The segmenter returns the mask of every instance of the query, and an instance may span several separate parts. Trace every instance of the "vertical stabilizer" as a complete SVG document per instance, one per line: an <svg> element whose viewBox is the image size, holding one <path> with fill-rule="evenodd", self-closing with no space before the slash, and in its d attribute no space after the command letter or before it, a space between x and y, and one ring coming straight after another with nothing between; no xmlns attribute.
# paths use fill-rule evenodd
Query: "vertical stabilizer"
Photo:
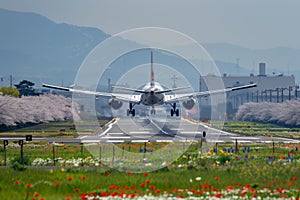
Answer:
<svg viewBox="0 0 300 200"><path fill-rule="evenodd" d="M151 50L151 86L154 86L154 75L153 62L153 53Z"/></svg>

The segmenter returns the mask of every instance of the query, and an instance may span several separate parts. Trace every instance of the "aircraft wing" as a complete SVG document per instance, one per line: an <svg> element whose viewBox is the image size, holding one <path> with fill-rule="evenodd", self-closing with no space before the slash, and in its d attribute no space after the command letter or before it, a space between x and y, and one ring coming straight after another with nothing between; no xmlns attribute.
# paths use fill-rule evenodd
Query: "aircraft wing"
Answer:
<svg viewBox="0 0 300 200"><path fill-rule="evenodd" d="M166 95L166 98L165 103L171 103L171 102L183 100L191 98L200 96L216 94L221 93L232 91L240 90L245 89L256 87L257 87L257 84L255 83L253 84L252 84L241 86L229 88L217 90L205 91L201 92L187 93L171 95Z"/></svg>
<svg viewBox="0 0 300 200"><path fill-rule="evenodd" d="M127 94L117 93L101 92L84 90L71 88L58 86L51 85L47 84L43 84L43 87L60 90L65 91L67 91L77 93L95 95L100 96L109 97L122 101L126 101L130 102L139 103L140 101L140 95L135 95Z"/></svg>

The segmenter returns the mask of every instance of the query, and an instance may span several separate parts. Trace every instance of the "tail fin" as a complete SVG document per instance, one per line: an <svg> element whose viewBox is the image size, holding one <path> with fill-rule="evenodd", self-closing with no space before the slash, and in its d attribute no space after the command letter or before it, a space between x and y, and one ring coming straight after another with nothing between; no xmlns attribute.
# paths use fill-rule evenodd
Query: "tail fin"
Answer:
<svg viewBox="0 0 300 200"><path fill-rule="evenodd" d="M153 62L153 53L151 50L151 86L154 86L154 75Z"/></svg>

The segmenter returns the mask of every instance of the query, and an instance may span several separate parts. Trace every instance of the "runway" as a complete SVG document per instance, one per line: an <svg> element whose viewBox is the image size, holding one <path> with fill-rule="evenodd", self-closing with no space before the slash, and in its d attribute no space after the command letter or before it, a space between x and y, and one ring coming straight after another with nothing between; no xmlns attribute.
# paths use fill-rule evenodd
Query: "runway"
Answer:
<svg viewBox="0 0 300 200"><path fill-rule="evenodd" d="M164 119L149 117L132 118L128 118L116 119L109 123L106 129L96 135L88 136L81 136L77 138L83 143L103 142L110 143L122 143L129 142L133 143L152 142L195 142L204 139L208 142L217 143L228 143L232 142L245 143L270 143L274 142L293 143L300 143L299 140L275 137L255 136L246 136L234 133L231 133L213 128L201 123L197 123L186 119L174 118L168 118ZM203 131L206 131L206 137L203 137Z"/></svg>
<svg viewBox="0 0 300 200"><path fill-rule="evenodd" d="M300 140L277 137L255 136L247 136L239 134L226 132L209 126L202 123L194 122L190 120L178 118L140 117L133 118L129 117L125 117L123 118L116 118L109 122L102 131L92 135L81 135L76 138L53 138L33 137L32 140L37 141L42 141L50 143L129 143L160 142L197 142L204 138L206 142L213 143L273 143L300 143ZM0 140L8 140L12 141L25 140L25 137L0 137ZM203 131L206 131L206 137L203 137Z"/></svg>

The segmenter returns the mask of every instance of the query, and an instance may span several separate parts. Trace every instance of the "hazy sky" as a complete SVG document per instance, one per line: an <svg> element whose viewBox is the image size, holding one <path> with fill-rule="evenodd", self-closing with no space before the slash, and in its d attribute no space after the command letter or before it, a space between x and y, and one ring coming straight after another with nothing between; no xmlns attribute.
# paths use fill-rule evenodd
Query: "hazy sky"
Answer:
<svg viewBox="0 0 300 200"><path fill-rule="evenodd" d="M35 12L45 16L57 22L63 22L78 25L96 27L110 34L114 34L128 29L147 26L154 26L174 29L184 33L195 39L201 43L210 43L223 42L235 44L250 48L271 48L281 46L291 47L300 49L300 28L299 24L300 14L300 0L294 0L189 0L185 1L181 0L80 0L0 0L0 8L4 8L12 10Z"/></svg>

